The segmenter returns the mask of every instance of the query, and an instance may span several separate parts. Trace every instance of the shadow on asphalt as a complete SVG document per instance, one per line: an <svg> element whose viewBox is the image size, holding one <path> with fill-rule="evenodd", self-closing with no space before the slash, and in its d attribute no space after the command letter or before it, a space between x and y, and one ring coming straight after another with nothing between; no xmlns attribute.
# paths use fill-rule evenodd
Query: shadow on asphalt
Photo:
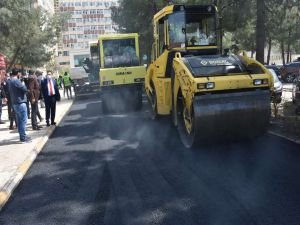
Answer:
<svg viewBox="0 0 300 225"><path fill-rule="evenodd" d="M157 121L150 121L146 107L137 112L103 115L101 103L97 98L92 100L80 100L75 102L70 111L58 127L40 155L0 216L0 224L18 224L21 220L26 224L42 223L47 224L128 224L132 225L149 224L223 224L259 224L263 225L272 224L295 224L294 217L289 216L300 208L300 181L293 179L292 174L299 169L300 153L295 150L297 146L269 135L250 141L201 147L192 150L184 149L174 128L168 118L162 118Z"/></svg>

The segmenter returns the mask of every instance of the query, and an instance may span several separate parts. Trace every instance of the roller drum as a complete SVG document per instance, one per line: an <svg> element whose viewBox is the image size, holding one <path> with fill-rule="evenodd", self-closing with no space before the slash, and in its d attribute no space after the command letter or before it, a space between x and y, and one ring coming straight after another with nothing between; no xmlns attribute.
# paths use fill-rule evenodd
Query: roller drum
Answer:
<svg viewBox="0 0 300 225"><path fill-rule="evenodd" d="M179 130L181 138L186 147L191 147L201 143L221 141L224 140L233 140L250 137L254 137L264 133L268 127L270 116L270 92L267 90L257 90L253 91L250 91L234 93L208 94L194 97L193 106L193 125L192 131L189 135L186 131L184 135L182 127L179 126Z"/></svg>

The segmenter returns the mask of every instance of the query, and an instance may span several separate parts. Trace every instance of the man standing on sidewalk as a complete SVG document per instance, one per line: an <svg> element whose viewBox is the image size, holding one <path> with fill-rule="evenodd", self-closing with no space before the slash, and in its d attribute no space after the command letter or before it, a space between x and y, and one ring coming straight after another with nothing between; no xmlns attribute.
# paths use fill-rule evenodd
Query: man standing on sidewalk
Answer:
<svg viewBox="0 0 300 225"><path fill-rule="evenodd" d="M51 125L56 125L55 121L56 105L56 101L59 101L60 99L60 95L56 81L52 78L52 72L50 71L47 72L47 78L43 80L42 79L41 86L42 92L44 97L46 110L46 122L47 126L50 126L49 120L51 116Z"/></svg>
<svg viewBox="0 0 300 225"><path fill-rule="evenodd" d="M31 106L31 117L32 129L35 130L40 130L42 127L38 125L37 121L38 107L38 101L40 97L40 86L36 76L34 73L34 71L30 70L29 73L28 81L28 85L29 93L28 92L29 99Z"/></svg>
<svg viewBox="0 0 300 225"><path fill-rule="evenodd" d="M15 116L15 114L11 100L9 88L9 84L11 80L9 72L8 74L7 72L5 80L3 84L4 84L4 89L7 101L7 108L9 121L10 123L9 128L10 130L14 130L15 129L14 124L14 122L17 128L16 114Z"/></svg>
<svg viewBox="0 0 300 225"><path fill-rule="evenodd" d="M10 95L14 110L15 110L17 119L18 129L20 140L23 143L31 142L31 138L26 135L27 113L27 109L26 105L27 99L26 93L27 95L27 89L25 85L18 79L18 71L14 68L12 72L12 77L10 82L9 85Z"/></svg>
<svg viewBox="0 0 300 225"><path fill-rule="evenodd" d="M69 99L71 98L72 100L72 92L71 88L72 84L72 80L70 76L67 72L65 72L63 78L64 93L65 91L67 94L67 98Z"/></svg>

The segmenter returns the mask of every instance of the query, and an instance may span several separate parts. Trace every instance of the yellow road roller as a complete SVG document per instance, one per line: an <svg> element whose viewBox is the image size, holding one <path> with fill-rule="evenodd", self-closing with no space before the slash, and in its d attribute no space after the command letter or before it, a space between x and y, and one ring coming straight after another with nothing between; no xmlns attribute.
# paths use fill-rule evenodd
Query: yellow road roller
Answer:
<svg viewBox="0 0 300 225"><path fill-rule="evenodd" d="M130 34L114 34L100 35L98 39L99 52L100 56L100 68L99 72L101 93L103 110L108 112L113 111L122 111L127 109L130 107L136 110L140 109L142 106L142 94L146 71L146 68L140 64L138 33L132 33Z"/></svg>
<svg viewBox="0 0 300 225"><path fill-rule="evenodd" d="M255 60L244 55L237 55L222 51L222 31L220 27L219 18L216 6L212 5L169 5L154 15L153 22L154 39L151 63L148 67L145 82L145 88L151 108L153 120L163 115L170 115L174 124L185 147L189 148L202 143L246 137L251 138L264 133L268 126L270 115L270 98L273 85L273 77L264 66Z"/></svg>

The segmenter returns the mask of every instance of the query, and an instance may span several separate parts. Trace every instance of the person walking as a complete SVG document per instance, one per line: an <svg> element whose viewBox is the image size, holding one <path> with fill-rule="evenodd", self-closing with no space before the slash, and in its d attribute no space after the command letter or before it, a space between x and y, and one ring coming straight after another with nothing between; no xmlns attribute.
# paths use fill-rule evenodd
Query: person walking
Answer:
<svg viewBox="0 0 300 225"><path fill-rule="evenodd" d="M72 80L70 76L67 72L65 72L63 78L64 93L65 91L67 94L67 98L69 99L71 98L72 100L72 92L71 88L72 84Z"/></svg>
<svg viewBox="0 0 300 225"><path fill-rule="evenodd" d="M48 70L46 79L42 80L41 85L41 87L45 103L46 113L46 125L49 126L50 126L49 119L51 119L51 125L56 125L55 119L56 107L56 101L60 101L60 95L56 81L52 77L52 72Z"/></svg>
<svg viewBox="0 0 300 225"><path fill-rule="evenodd" d="M19 135L21 143L24 143L31 142L31 138L26 135L27 114L27 109L26 105L27 99L26 93L27 95L27 89L25 85L18 79L18 71L14 69L13 68L11 82L10 80L9 87L10 95L13 107L16 113L18 128Z"/></svg>
<svg viewBox="0 0 300 225"><path fill-rule="evenodd" d="M28 82L28 92L29 99L31 106L31 119L32 129L35 130L40 130L42 127L38 125L37 119L38 109L38 101L40 97L40 87L37 77L34 73L35 72L31 70L29 71Z"/></svg>

